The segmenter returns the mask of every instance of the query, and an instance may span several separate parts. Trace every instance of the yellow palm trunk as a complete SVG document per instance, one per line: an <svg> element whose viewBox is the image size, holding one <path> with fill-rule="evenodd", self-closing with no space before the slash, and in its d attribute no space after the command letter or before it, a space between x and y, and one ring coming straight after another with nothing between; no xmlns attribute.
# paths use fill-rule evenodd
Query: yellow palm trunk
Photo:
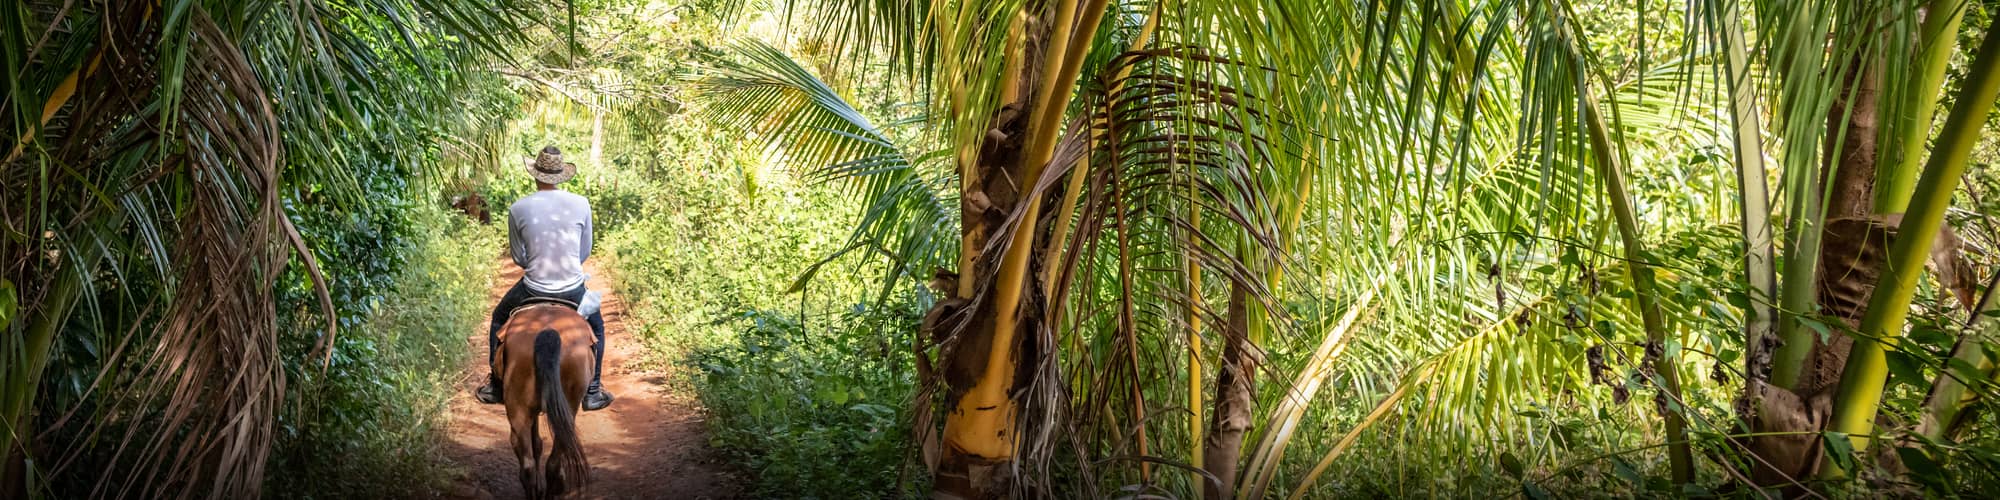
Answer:
<svg viewBox="0 0 2000 500"><path fill-rule="evenodd" d="M989 290L990 300L974 321L975 328L991 328L982 370L947 415L944 436L946 461L964 469L950 472L964 476L941 482L934 496L947 498L994 497L1004 492L995 491L997 466L1012 461L1017 441L1015 424L1019 411L1017 402L1008 397L1015 379L1015 371L1021 360L1015 349L1022 322L1022 301L1034 277L1029 271L1041 203L1031 192L1024 192L1018 210L1024 223L1012 227L1006 234L992 237L1009 239L1002 255L976 257L999 261ZM1047 40L1047 47L1032 104L1022 162L1016 166L1024 185L1032 185L1053 157L1063 111L1076 80L1086 48L1076 41L1089 39L1106 9L1104 0L1091 0L1080 7L1077 0L1062 0L1052 13L1057 22ZM985 243L967 241L965 249Z"/></svg>

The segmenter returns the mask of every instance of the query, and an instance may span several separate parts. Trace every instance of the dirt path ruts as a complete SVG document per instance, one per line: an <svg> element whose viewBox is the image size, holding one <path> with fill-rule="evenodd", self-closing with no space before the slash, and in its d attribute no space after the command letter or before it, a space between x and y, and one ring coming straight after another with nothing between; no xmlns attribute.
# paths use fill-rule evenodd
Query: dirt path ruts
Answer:
<svg viewBox="0 0 2000 500"><path fill-rule="evenodd" d="M699 403L690 397L667 390L666 380L676 372L640 371L628 365L643 347L626 335L623 303L612 291L602 269L586 263L586 270L592 275L588 287L603 294L603 311L607 326L603 386L618 398L611 408L579 415L578 426L592 470L592 484L585 498L732 499L742 497L741 480L723 464L719 455L709 448ZM522 497L503 407L478 404L471 396L471 390L483 382L489 369L485 366L486 334L482 329L468 336L466 345L472 351L449 410L448 441L443 445L448 458L464 471L445 498L480 499L509 499ZM501 273L492 283L488 304L496 302L519 278L523 270L502 258Z"/></svg>

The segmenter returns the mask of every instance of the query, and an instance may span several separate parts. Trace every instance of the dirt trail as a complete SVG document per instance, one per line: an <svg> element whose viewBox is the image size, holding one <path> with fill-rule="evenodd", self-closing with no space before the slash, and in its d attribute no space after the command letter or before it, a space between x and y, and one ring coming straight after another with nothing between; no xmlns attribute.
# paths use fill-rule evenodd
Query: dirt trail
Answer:
<svg viewBox="0 0 2000 500"><path fill-rule="evenodd" d="M729 499L742 497L741 481L708 446L700 406L691 396L673 393L666 386L666 378L681 375L672 371L640 371L628 365L643 347L626 335L623 302L612 292L602 269L585 265L592 277L587 287L602 293L608 347L604 362L603 386L618 398L611 408L579 415L578 426L592 470L592 483L587 498ZM486 335L483 329L468 336L466 345L477 355L470 357L449 410L448 442L444 446L449 459L464 471L444 497L458 499L521 498L523 494L516 474L517 466L509 445L509 431L501 405L480 405L471 396L472 389L484 382L488 369L485 365ZM502 273L493 282L488 304L496 302L520 277L523 270L502 258Z"/></svg>

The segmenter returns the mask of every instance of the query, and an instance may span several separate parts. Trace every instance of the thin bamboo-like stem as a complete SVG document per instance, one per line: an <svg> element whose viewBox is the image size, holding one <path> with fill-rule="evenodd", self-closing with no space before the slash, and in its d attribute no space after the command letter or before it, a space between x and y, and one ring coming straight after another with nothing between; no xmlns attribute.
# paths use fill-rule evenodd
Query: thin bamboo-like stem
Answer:
<svg viewBox="0 0 2000 500"><path fill-rule="evenodd" d="M1995 373L1993 359L1985 354L1986 345L2000 338L2000 320L1995 320L1991 315L2000 310L2000 298L1995 297L1996 288L2000 288L2000 274L1996 274L1987 287L1987 291L1969 319L1965 335L1961 337L1954 348L1952 360L1938 376L1927 396L1916 432L1933 440L1947 440L1959 422L1960 411L1975 399L1976 393L1968 393L1967 377L1989 382ZM1957 369L1958 365L1972 367L1971 373Z"/></svg>
<svg viewBox="0 0 2000 500"><path fill-rule="evenodd" d="M1975 60L1968 66L1963 88L1938 138L1893 243L1880 281L1872 294L1834 399L1834 413L1829 428L1849 435L1856 450L1864 449L1869 443L1887 374L1885 343L1894 342L1901 335L1916 288L1944 214L1968 164L1968 156L1980 137L1980 130L2000 91L2000 37L1993 36L1998 26L1989 26ZM1836 476L1845 474L1836 467L1824 467L1821 473Z"/></svg>
<svg viewBox="0 0 2000 500"><path fill-rule="evenodd" d="M1074 217L1077 204L1090 168L1089 153L1080 156L1068 176L1065 192L1059 206L1058 215L1054 221L1056 227L1044 256L1043 262L1057 262L1058 257L1064 253L1075 224ZM1053 297L1056 292L1057 281L1054 279L1059 267L1051 265L1044 268L1041 278L1044 295ZM1055 307L1056 301L1051 301L1051 307Z"/></svg>
<svg viewBox="0 0 2000 500"><path fill-rule="evenodd" d="M1185 291L1188 303L1186 311L1188 353L1187 358L1187 373L1189 420L1189 454L1191 469L1191 481L1197 484L1204 480L1198 470L1203 468L1203 451L1202 447L1204 423L1203 388L1204 367L1202 359L1203 353L1201 332L1203 323L1201 313L1204 302L1201 286L1202 272L1197 259L1190 253L1184 253L1183 262L1185 269ZM1190 233L1198 233L1200 229L1200 208L1196 206L1190 210Z"/></svg>
<svg viewBox="0 0 2000 500"><path fill-rule="evenodd" d="M1730 1L1713 25L1722 28L1726 54L1725 69L1730 93L1733 128L1734 149L1740 192L1738 203L1742 223L1741 232L1745 246L1744 267L1751 294L1745 320L1746 352L1759 353L1764 336L1771 335L1776 313L1772 302L1778 298L1774 262L1773 235L1770 223L1769 197L1761 140L1761 125L1756 102L1756 91L1751 87L1749 62L1741 25L1734 20L1742 18L1736 2ZM1760 363L1759 356L1747 356L1749 363Z"/></svg>
<svg viewBox="0 0 2000 500"><path fill-rule="evenodd" d="M1119 328L1126 350L1129 372L1131 414L1136 428L1137 451L1139 456L1149 456L1149 449L1146 428L1144 389L1140 381L1139 343L1136 328L1136 313L1133 299L1134 257L1131 252L1130 229L1128 222L1128 208L1125 202L1123 179L1114 175L1111 181L1113 192L1112 196L1117 234L1120 283L1120 299ZM1140 462L1142 482L1150 483L1152 468L1151 462ZM1111 140L1112 147L1116 148L1115 131Z"/></svg>
<svg viewBox="0 0 2000 500"><path fill-rule="evenodd" d="M1966 9L1964 0L1930 0L1925 7L1927 13L1920 29L1921 45L1916 67L1917 77L1902 94L1903 101L1897 109L1902 111L1888 118L1893 121L1889 128L1898 135L1884 142L1884 158L1891 163L1877 169L1873 211L1879 214L1902 213L1910 201L1922 157L1920 153L1929 134L1936 107L1938 94L1942 91L1946 70L1957 43L1959 27Z"/></svg>
<svg viewBox="0 0 2000 500"><path fill-rule="evenodd" d="M1670 401L1662 416L1669 448L1670 469L1675 482L1686 484L1694 481L1692 453L1686 438L1685 419L1678 407L1682 399L1677 360L1664 349L1668 328L1658 304L1656 280L1637 224L1637 220L1625 182L1622 164L1609 135L1609 127L1597 108L1598 104L1585 78L1577 75L1577 90L1583 101L1582 106L1593 157L1606 191L1622 242L1633 287L1635 301L1650 343L1661 346L1663 354L1655 363L1660 389Z"/></svg>
<svg viewBox="0 0 2000 500"><path fill-rule="evenodd" d="M1201 472L1205 470L1203 445L1205 428L1203 386L1205 371L1203 360L1202 313L1205 303L1202 291L1202 269L1191 248L1183 248L1183 265L1185 269L1186 318L1187 326L1187 393L1189 413L1189 438L1190 478L1191 484L1203 484L1205 477ZM1199 191L1196 185L1193 165L1185 165L1188 169L1184 177L1188 196L1188 224L1186 241L1195 242L1201 240L1202 212L1200 204L1195 201Z"/></svg>

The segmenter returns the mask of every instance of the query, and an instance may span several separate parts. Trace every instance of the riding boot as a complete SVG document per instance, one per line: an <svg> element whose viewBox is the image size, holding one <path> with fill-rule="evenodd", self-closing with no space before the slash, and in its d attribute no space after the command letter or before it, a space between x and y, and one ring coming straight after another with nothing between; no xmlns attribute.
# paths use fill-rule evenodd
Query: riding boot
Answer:
<svg viewBox="0 0 2000 500"><path fill-rule="evenodd" d="M615 398L610 392L604 390L598 386L592 386L586 393L583 404L584 411L593 411L600 410L609 406Z"/></svg>
<svg viewBox="0 0 2000 500"><path fill-rule="evenodd" d="M609 406L615 398L612 394L602 389L601 379L603 358L606 347L604 335L605 328L601 313L593 313L586 318L587 322L592 328L597 341L593 346L594 363L593 378L588 387L584 400L583 407L584 411L596 411Z"/></svg>
<svg viewBox="0 0 2000 500"><path fill-rule="evenodd" d="M502 381L497 374L490 374L489 379L487 384L476 389L475 394L476 399L483 404L499 404L503 402Z"/></svg>

